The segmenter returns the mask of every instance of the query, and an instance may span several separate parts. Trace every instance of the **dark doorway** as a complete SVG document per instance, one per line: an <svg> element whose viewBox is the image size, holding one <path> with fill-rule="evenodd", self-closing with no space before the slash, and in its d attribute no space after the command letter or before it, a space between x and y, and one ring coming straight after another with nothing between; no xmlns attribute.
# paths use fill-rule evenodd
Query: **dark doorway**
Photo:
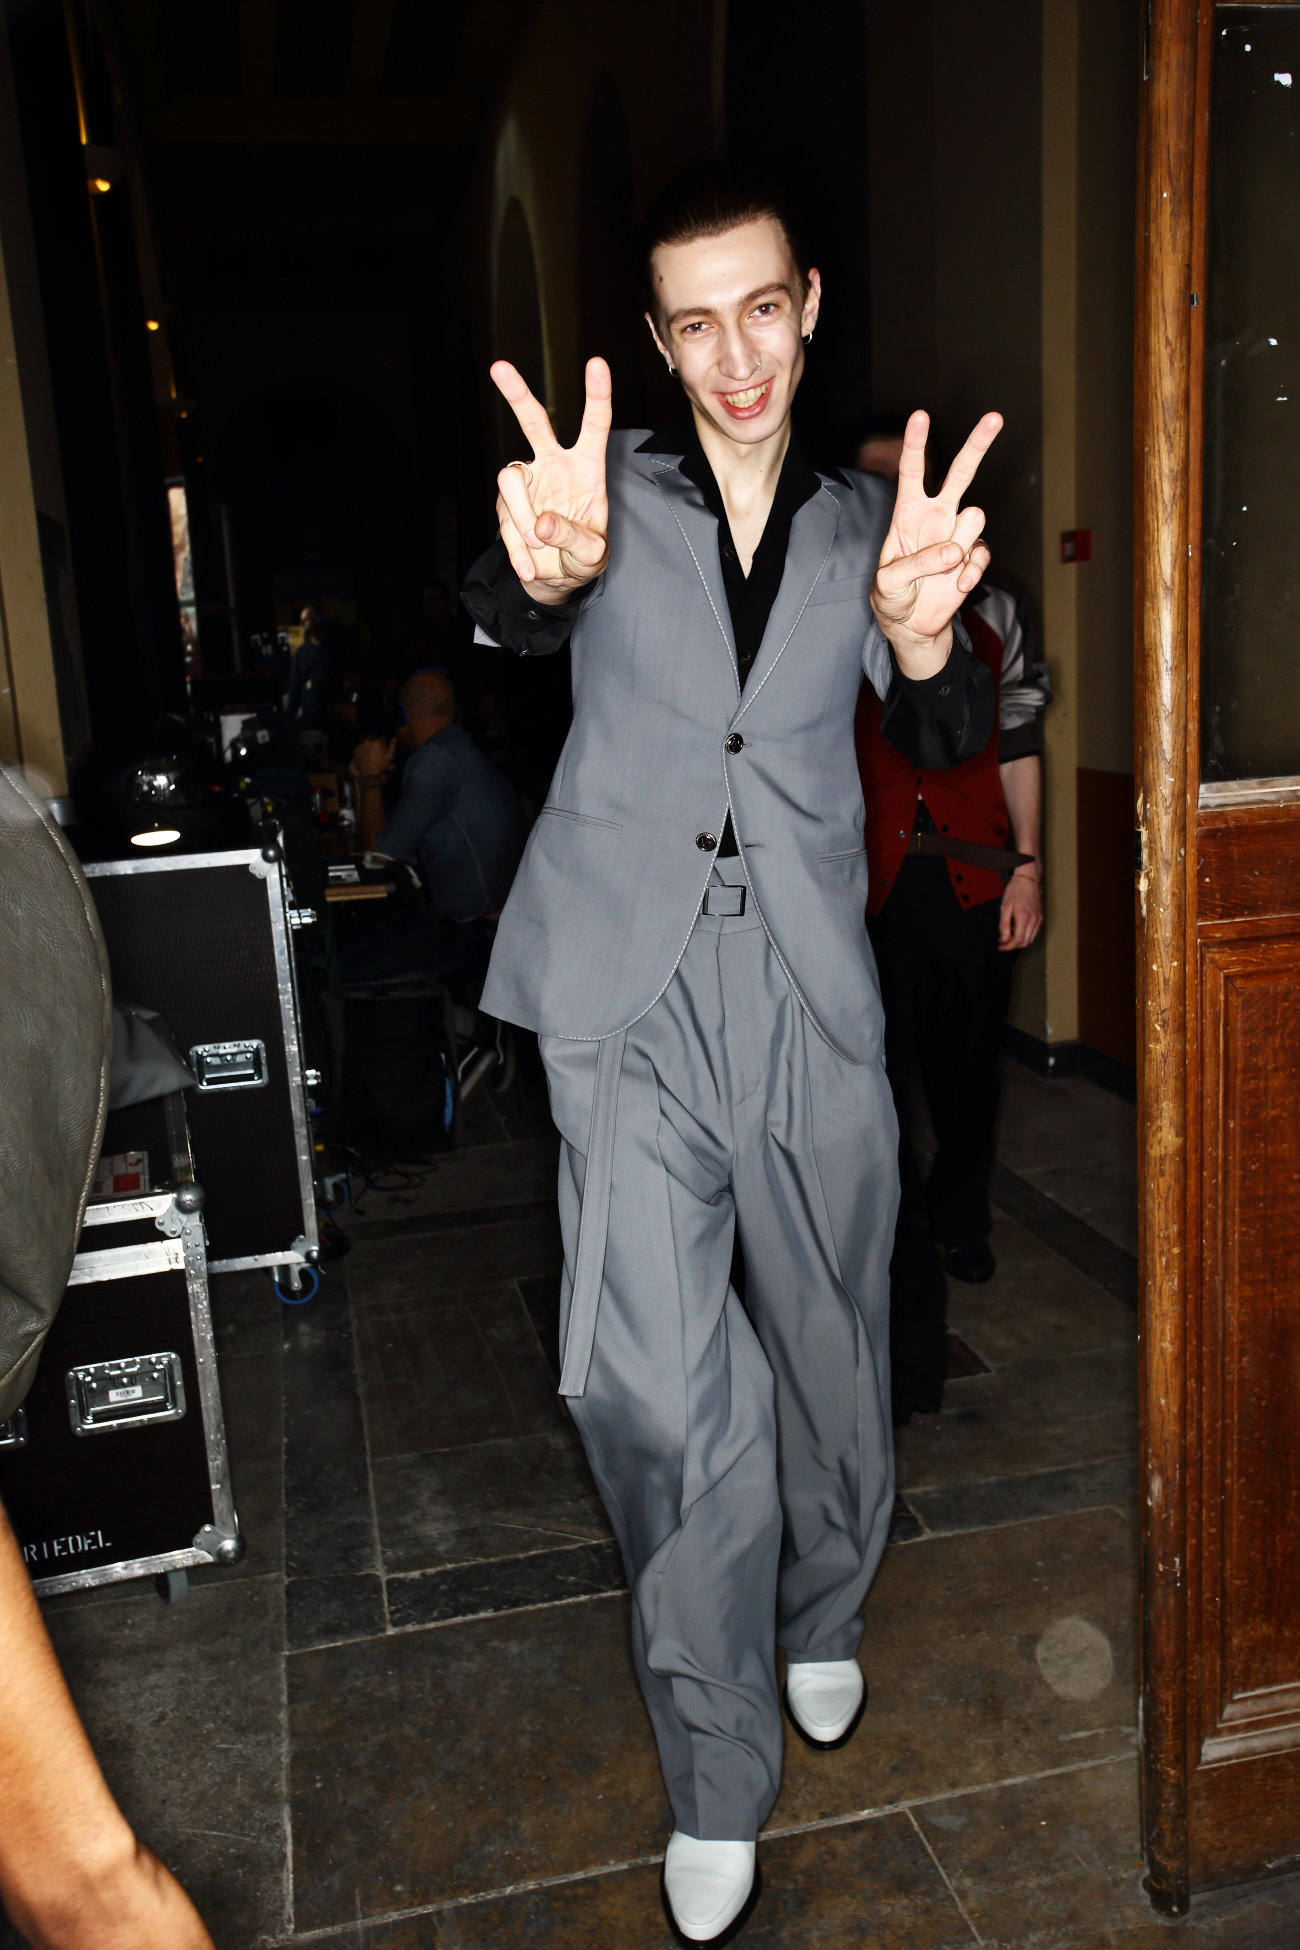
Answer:
<svg viewBox="0 0 1300 1950"><path fill-rule="evenodd" d="M869 322L865 8L851 0L824 0L802 30L791 34L789 8L775 0L751 0L747 6L729 8L725 60L726 139L729 156L769 169L784 181L796 199L826 294L800 397L800 428L816 460L823 465L850 461L871 411ZM773 49L780 49L781 114L771 114Z"/></svg>

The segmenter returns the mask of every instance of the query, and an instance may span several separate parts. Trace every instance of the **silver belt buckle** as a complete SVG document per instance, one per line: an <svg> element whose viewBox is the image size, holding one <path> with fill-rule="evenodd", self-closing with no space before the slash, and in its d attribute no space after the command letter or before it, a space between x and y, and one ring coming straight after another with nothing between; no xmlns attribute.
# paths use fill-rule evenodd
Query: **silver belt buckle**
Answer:
<svg viewBox="0 0 1300 1950"><path fill-rule="evenodd" d="M719 885L710 885L705 891L701 909L701 914L731 918L740 918L746 913L747 886L734 887Z"/></svg>

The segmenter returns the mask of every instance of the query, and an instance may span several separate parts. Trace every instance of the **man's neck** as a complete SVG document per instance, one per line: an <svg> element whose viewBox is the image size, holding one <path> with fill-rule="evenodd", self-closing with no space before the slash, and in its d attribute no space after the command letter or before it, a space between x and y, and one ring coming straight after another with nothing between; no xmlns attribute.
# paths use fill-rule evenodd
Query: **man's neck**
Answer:
<svg viewBox="0 0 1300 1950"><path fill-rule="evenodd" d="M412 750L417 750L449 725L452 720L440 720L434 721L423 720L412 723L410 745Z"/></svg>
<svg viewBox="0 0 1300 1950"><path fill-rule="evenodd" d="M692 413L699 441L717 481L732 526L759 518L760 531L771 506L791 437L790 417L765 441L742 444L732 440L692 404Z"/></svg>

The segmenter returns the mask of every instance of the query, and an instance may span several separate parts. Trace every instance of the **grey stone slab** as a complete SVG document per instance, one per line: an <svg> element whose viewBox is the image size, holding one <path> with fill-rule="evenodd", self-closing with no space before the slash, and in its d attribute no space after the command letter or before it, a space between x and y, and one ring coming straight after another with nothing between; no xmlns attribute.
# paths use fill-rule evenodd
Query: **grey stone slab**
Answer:
<svg viewBox="0 0 1300 1950"><path fill-rule="evenodd" d="M971 1950L972 1934L909 1817L897 1813L829 1829L765 1839L761 1850L763 1890L738 1942L748 1950ZM318 1950L538 1950L672 1950L674 1939L661 1912L658 1864L651 1863L487 1898L384 1923L353 1925L312 1941Z"/></svg>
<svg viewBox="0 0 1300 1950"><path fill-rule="evenodd" d="M290 1578L285 1590L287 1648L292 1653L326 1644L382 1635L387 1628L382 1579L372 1572L312 1578Z"/></svg>
<svg viewBox="0 0 1300 1950"><path fill-rule="evenodd" d="M1098 1463L930 1490L910 1489L906 1503L930 1535L946 1535L1102 1507L1136 1508L1137 1474L1134 1461L1118 1457Z"/></svg>
<svg viewBox="0 0 1300 1950"><path fill-rule="evenodd" d="M1154 1915L1143 1889L1136 1762L1132 1757L1039 1780L1019 1783L917 1809L915 1818L928 1846L983 1941L1002 1950L1163 1950L1182 1939L1202 1950L1293 1950L1300 1938L1300 1876L1194 1897L1188 1918L1173 1926Z"/></svg>
<svg viewBox="0 0 1300 1950"><path fill-rule="evenodd" d="M436 1240L438 1236L547 1219L556 1203L552 1193L541 1198L508 1204L497 1204L448 1210L415 1211L387 1217L355 1221L351 1235L354 1242L427 1239Z"/></svg>
<svg viewBox="0 0 1300 1950"><path fill-rule="evenodd" d="M558 1426L546 1432L425 1453L378 1459L371 1465L384 1569L391 1574L447 1564L513 1556L566 1542L595 1541L609 1536L609 1527L578 1439L569 1426Z"/></svg>
<svg viewBox="0 0 1300 1950"><path fill-rule="evenodd" d="M522 1279L516 1282L533 1324L545 1359L557 1386L561 1375L561 1365L559 1343L561 1300L561 1277L558 1271L553 1275Z"/></svg>
<svg viewBox="0 0 1300 1950"><path fill-rule="evenodd" d="M1127 1254L1136 1256L1138 1249L1138 1225L1136 1184L1127 1171L1120 1177L1110 1165L1090 1167L1081 1163L1028 1168L1020 1175Z"/></svg>
<svg viewBox="0 0 1300 1950"><path fill-rule="evenodd" d="M998 1163L990 1174L990 1195L994 1206L1013 1219L1108 1294L1134 1310L1137 1304L1137 1266L1134 1256L1034 1184Z"/></svg>
<svg viewBox="0 0 1300 1950"><path fill-rule="evenodd" d="M166 1608L151 1593L117 1605L77 1609L49 1617L51 1636L108 1783L137 1834L172 1868L191 1895L220 1950L246 1950L263 1936L280 1937L291 1925L288 1856L282 1590L277 1579L194 1589L182 1603Z"/></svg>
<svg viewBox="0 0 1300 1950"><path fill-rule="evenodd" d="M1049 1081L1006 1059L1002 1066L1002 1092L997 1131L997 1156L1004 1165L1049 1192L1060 1204L1129 1253L1136 1253L1136 1107L1081 1076Z"/></svg>
<svg viewBox="0 0 1300 1950"><path fill-rule="evenodd" d="M446 1569L390 1578L387 1584L389 1617L393 1630L485 1616L621 1591L627 1587L619 1548L610 1540L536 1552L529 1555L453 1566Z"/></svg>
<svg viewBox="0 0 1300 1950"><path fill-rule="evenodd" d="M1000 1100L997 1127L997 1154L1014 1169L1023 1170L1046 1164L1108 1164L1132 1178L1136 1172L1136 1106L1079 1074L1061 1079L1046 1079L1007 1057L1000 1067Z"/></svg>
<svg viewBox="0 0 1300 1950"><path fill-rule="evenodd" d="M439 1155L430 1169L411 1175L415 1182L384 1189L383 1179L337 1216L352 1237L377 1236L373 1229L379 1221L424 1215L457 1213L555 1200L559 1141L553 1134L546 1138L472 1146Z"/></svg>
<svg viewBox="0 0 1300 1950"><path fill-rule="evenodd" d="M836 1754L812 1753L798 1740L787 1741L781 1790L768 1824L771 1829L852 1815L922 1796L975 1787L1133 1749L1136 1702L1137 1562L1132 1528L1119 1513L1107 1509L917 1542L887 1550L864 1607L865 1633L858 1656L870 1689L861 1732ZM1037 1651L1065 1631L1085 1636L1100 1654L1089 1668L1089 1697L1051 1685Z"/></svg>
<svg viewBox="0 0 1300 1950"><path fill-rule="evenodd" d="M549 1200L529 1208L527 1215L421 1237L357 1241L348 1263L354 1303L359 1309L411 1296L455 1293L502 1284L522 1278L557 1274L564 1261L555 1204Z"/></svg>
<svg viewBox="0 0 1300 1950"><path fill-rule="evenodd" d="M993 1368L1024 1359L1063 1357L1107 1346L1133 1344L1137 1332L1133 1312L1072 1266L1018 1222L999 1215L989 1240L998 1265L992 1279L979 1287L948 1280L948 1325Z"/></svg>
<svg viewBox="0 0 1300 1950"><path fill-rule="evenodd" d="M1091 1350L1057 1360L1036 1359L1006 1364L988 1375L948 1381L942 1414L917 1417L896 1432L897 1483L910 1500L913 1490L984 1481L1135 1456L1137 1447L1136 1346L1130 1345Z"/></svg>
<svg viewBox="0 0 1300 1950"><path fill-rule="evenodd" d="M375 1302L357 1310L357 1335L370 1453L373 1460L552 1430L560 1418L553 1382L518 1291L512 1284L475 1294L424 1293Z"/></svg>
<svg viewBox="0 0 1300 1950"><path fill-rule="evenodd" d="M303 1307L284 1308L285 1562L289 1575L319 1576L379 1569L350 1310L343 1278L336 1272L317 1298Z"/></svg>
<svg viewBox="0 0 1300 1950"><path fill-rule="evenodd" d="M664 1846L672 1826L650 1730L631 1666L626 1600L615 1597L492 1617L297 1655L289 1660L296 1924L299 1931L356 1929L370 1917L651 1855Z"/></svg>

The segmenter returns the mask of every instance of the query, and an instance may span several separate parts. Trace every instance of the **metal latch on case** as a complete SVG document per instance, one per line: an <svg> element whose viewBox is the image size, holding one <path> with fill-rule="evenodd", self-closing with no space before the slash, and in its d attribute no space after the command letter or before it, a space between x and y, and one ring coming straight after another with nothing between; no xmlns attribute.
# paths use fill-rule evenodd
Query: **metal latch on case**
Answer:
<svg viewBox="0 0 1300 1950"><path fill-rule="evenodd" d="M268 1082L266 1048L264 1041L250 1039L205 1044L192 1047L189 1053L189 1063L200 1091L262 1087Z"/></svg>
<svg viewBox="0 0 1300 1950"><path fill-rule="evenodd" d="M65 1383L72 1430L78 1436L180 1419L185 1413L185 1392L179 1357L175 1352L161 1352L80 1366L66 1372Z"/></svg>
<svg viewBox="0 0 1300 1950"><path fill-rule="evenodd" d="M28 1439L26 1409L20 1405L9 1418L0 1422L0 1450L21 1448L25 1446Z"/></svg>

